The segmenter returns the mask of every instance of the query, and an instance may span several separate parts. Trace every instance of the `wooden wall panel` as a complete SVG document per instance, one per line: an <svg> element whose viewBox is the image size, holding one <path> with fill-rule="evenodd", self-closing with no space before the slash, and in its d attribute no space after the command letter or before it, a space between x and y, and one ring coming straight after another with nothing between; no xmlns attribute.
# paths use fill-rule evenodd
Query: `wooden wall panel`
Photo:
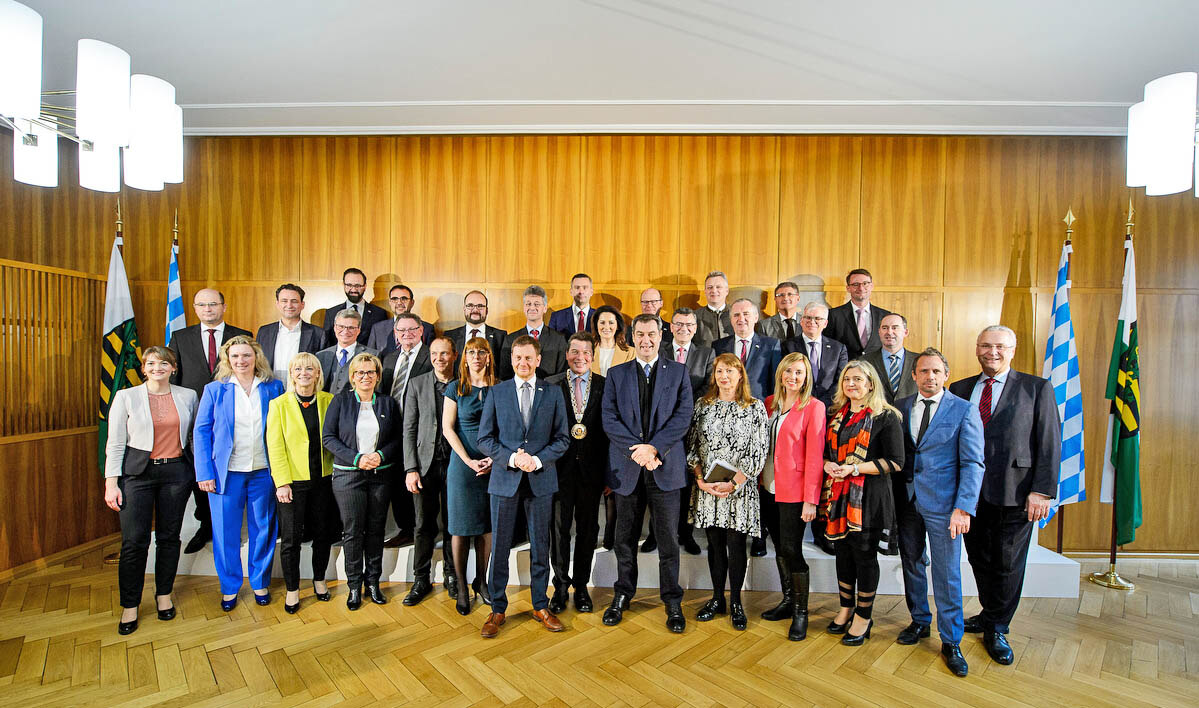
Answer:
<svg viewBox="0 0 1199 708"><path fill-rule="evenodd" d="M1196 199L1194 190L1188 190L1180 194L1166 196L1146 197L1143 189L1136 189L1134 202L1137 265L1140 272L1152 274L1153 282L1147 287L1199 289L1199 237L1199 210L1194 207ZM1114 246L1115 238L1109 242Z"/></svg>
<svg viewBox="0 0 1199 708"><path fill-rule="evenodd" d="M930 346L939 348L941 344L941 334L940 329L943 305L941 293L922 291L913 292L887 291L875 294L872 298L872 302L888 310L902 314L907 319L909 335L905 344L908 349L918 351Z"/></svg>
<svg viewBox="0 0 1199 708"><path fill-rule="evenodd" d="M861 138L844 136L781 136L780 140L780 165L779 270L778 281L792 279L802 286L810 283L843 282L845 273L861 264L858 251L861 210Z"/></svg>
<svg viewBox="0 0 1199 708"><path fill-rule="evenodd" d="M870 270L877 287L941 286L943 278L945 171L945 139L936 137L863 137L862 158L862 227L860 237L860 259L862 266Z"/></svg>

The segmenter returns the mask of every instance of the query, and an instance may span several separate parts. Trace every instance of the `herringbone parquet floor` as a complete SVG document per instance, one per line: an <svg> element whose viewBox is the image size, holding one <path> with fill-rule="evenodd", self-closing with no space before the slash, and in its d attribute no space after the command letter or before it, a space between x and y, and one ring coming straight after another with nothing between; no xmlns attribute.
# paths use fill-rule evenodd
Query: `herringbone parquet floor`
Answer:
<svg viewBox="0 0 1199 708"><path fill-rule="evenodd" d="M746 602L752 618L748 632L734 632L724 620L699 625L690 618L707 593L687 593L688 628L681 637L665 631L660 603L647 592L617 628L603 627L599 614L563 613L568 632L550 635L531 620L528 590L518 593L499 639L483 641L478 634L487 612L480 604L470 617L459 617L441 589L415 609L399 604L407 585L386 587L392 603L347 612L343 589L334 584L334 602L317 603L306 588L298 615L285 614L279 586L272 606L255 607L246 589L236 611L220 611L215 577L180 577L175 589L179 617L169 623L155 620L149 582L141 629L126 638L117 635L116 569L100 562L117 545L113 537L0 575L0 704L25 706L316 705L467 705L922 706L1199 706L1199 581L1194 563L1130 562L1120 570L1139 584L1129 595L1082 583L1080 599L1024 601L1010 637L1017 661L1007 668L990 662L976 637L962 642L972 672L966 680L951 677L940 663L936 638L908 648L893 643L908 618L900 597L880 597L874 636L861 648L844 647L822 631L837 603L832 595L813 596L813 630L804 643L785 641L785 623L766 623L755 615L776 597L752 592ZM596 590L597 607L606 606L611 590Z"/></svg>

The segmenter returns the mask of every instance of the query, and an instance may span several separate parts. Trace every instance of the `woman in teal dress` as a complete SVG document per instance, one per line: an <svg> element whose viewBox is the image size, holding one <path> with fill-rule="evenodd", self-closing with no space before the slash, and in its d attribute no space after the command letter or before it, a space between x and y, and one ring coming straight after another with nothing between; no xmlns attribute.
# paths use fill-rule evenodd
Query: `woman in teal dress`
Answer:
<svg viewBox="0 0 1199 708"><path fill-rule="evenodd" d="M488 481L492 460L477 449L478 426L490 387L496 383L492 353L486 338L476 337L466 342L460 363L457 383L446 388L442 427L445 437L455 454L451 456L447 472L447 528L452 537L452 552L456 571L461 583L456 602L456 610L463 615L469 615L473 601L465 586L467 558L473 538L476 574L471 586L484 603L489 603L486 593L487 564L491 549L491 526Z"/></svg>

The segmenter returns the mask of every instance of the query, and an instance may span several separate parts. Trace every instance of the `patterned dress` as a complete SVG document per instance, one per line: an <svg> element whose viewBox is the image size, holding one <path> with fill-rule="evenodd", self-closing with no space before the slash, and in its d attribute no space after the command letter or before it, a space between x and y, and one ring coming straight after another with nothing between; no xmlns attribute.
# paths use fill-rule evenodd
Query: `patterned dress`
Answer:
<svg viewBox="0 0 1199 708"><path fill-rule="evenodd" d="M717 400L707 404L697 403L687 438L688 461L689 471L698 465L705 471L710 463L718 459L734 465L748 478L740 489L726 497L720 498L693 487L688 521L698 528L721 527L748 534L757 537L761 535L758 478L769 451L767 413L762 403L756 400L746 409L735 402Z"/></svg>

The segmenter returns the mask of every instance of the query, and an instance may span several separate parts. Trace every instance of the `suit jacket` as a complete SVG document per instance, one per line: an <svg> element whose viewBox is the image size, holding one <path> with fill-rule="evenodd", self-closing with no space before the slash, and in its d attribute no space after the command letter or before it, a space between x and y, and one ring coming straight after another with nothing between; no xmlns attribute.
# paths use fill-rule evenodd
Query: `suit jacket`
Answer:
<svg viewBox="0 0 1199 708"><path fill-rule="evenodd" d="M225 488L235 431L235 399L238 382L231 380L217 380L206 385L198 407L193 440L196 481L216 480L216 493L221 494ZM284 385L276 379L260 383L257 388L262 411L262 431L265 446L266 425L269 415L270 401L284 393Z"/></svg>
<svg viewBox="0 0 1199 708"><path fill-rule="evenodd" d="M394 331L394 318L388 318L387 320L373 324L366 346L377 351L382 358L397 348ZM424 345L428 346L436 336L436 332L434 326L427 322L421 320L422 334L421 339Z"/></svg>
<svg viewBox="0 0 1199 708"><path fill-rule="evenodd" d="M502 352L507 333L487 324L483 335L491 348L493 358L498 358ZM464 325L444 332L445 336L450 338L454 343L457 356L461 357L465 347L466 339L470 326Z"/></svg>
<svg viewBox="0 0 1199 708"><path fill-rule="evenodd" d="M404 403L402 407L404 444L403 449L404 463L403 467L406 472L417 471L421 477L425 477L430 469L438 439L441 435L437 412L437 405L435 388L436 376L432 370L410 379L406 389ZM456 378L447 383L447 388L456 384Z"/></svg>
<svg viewBox="0 0 1199 708"><path fill-rule="evenodd" d="M719 316L706 306L699 307L695 311L697 322L697 331L693 338L694 342L710 347L716 340L733 333L731 322L731 309L727 302Z"/></svg>
<svg viewBox="0 0 1199 708"><path fill-rule="evenodd" d="M335 341L332 345L316 353L316 357L321 364L324 378L324 390L337 395L348 386L348 364L356 355L364 352L378 355L375 351L364 346L359 343L355 344L347 360L347 366L343 369L338 367L337 354L339 346Z"/></svg>
<svg viewBox="0 0 1199 708"><path fill-rule="evenodd" d="M170 382L191 389L200 398L206 385L212 381L212 371L209 370L207 360L207 344L201 330L203 325L195 324L184 328L172 334L169 348L175 353L178 364ZM250 332L225 323L223 336L217 343L218 352L223 342L235 336L252 336Z"/></svg>
<svg viewBox="0 0 1199 708"><path fill-rule="evenodd" d="M154 428L150 410L148 389L144 383L137 386L118 390L111 402L108 414L108 434L105 450L105 477L136 476L142 473L148 465L154 441ZM179 386L171 385L171 394L179 419L180 444L185 457L189 456L189 436L198 403L197 395L189 389Z"/></svg>
<svg viewBox="0 0 1199 708"><path fill-rule="evenodd" d="M663 320L659 314L658 319L662 331L661 346L666 346L672 343L673 339L673 335L669 323ZM631 327L626 327L624 333L625 338L630 347L634 346Z"/></svg>
<svg viewBox="0 0 1199 708"><path fill-rule="evenodd" d="M334 455L334 467L356 469L361 454L358 448L356 427L360 408L360 400L351 388L333 397L322 427L322 441L324 448ZM383 461L377 470L402 466L403 460L402 448L403 444L402 421L398 403L388 395L376 391L372 405L379 427L376 449Z"/></svg>
<svg viewBox="0 0 1199 708"><path fill-rule="evenodd" d="M755 328L756 332L765 336L774 338L782 342L787 339L785 326L781 315L777 314L759 320ZM801 333L799 322L799 316L798 313L794 319L793 336L798 337Z"/></svg>
<svg viewBox="0 0 1199 708"><path fill-rule="evenodd" d="M555 386L538 377L534 385L535 389L529 416L529 426L525 426L520 411L515 379L506 380L494 386L486 400L480 421L478 435L478 448L493 460L488 487L489 494L504 497L516 496L522 477L527 474L519 469L508 466L509 459L519 448L539 459L543 467L527 475L529 487L533 495L539 497L554 494L558 489L556 462L567 450L570 442L568 416L563 399Z"/></svg>
<svg viewBox="0 0 1199 708"><path fill-rule="evenodd" d="M275 347L281 323L277 321L260 326L255 337L263 349L267 359L272 368L285 369L288 362L282 362L277 368L274 361ZM328 344L325 338L325 332L320 328L307 322L301 322L301 330L299 352L305 352L315 354L325 348Z"/></svg>
<svg viewBox="0 0 1199 708"><path fill-rule="evenodd" d="M409 363L408 379L410 382L413 378L432 371L432 366L428 346L422 345L415 356ZM390 395L393 382L395 366L400 356L400 351L396 349L382 359L383 371L380 384L377 390ZM396 399L402 410L403 398L401 397Z"/></svg>
<svg viewBox="0 0 1199 708"><path fill-rule="evenodd" d="M917 406L918 394L899 399L898 408L902 412L905 452L904 481L912 486L904 493L904 499L914 499L918 509L935 513L948 513L956 509L975 515L984 473L983 454L983 426L976 407L950 392L945 392L919 445L911 434L912 415L923 415L923 406ZM893 478L894 491L899 491L899 479Z"/></svg>
<svg viewBox="0 0 1199 708"><path fill-rule="evenodd" d="M271 461L270 472L276 487L287 485L295 481L309 481L312 477L309 456L309 437L300 402L295 395L281 395L271 401L268 413L266 433L266 444L268 456ZM333 396L326 391L317 391L315 397L318 420L317 436L320 435ZM332 476L332 454L322 448L322 464L321 477Z"/></svg>
<svg viewBox="0 0 1199 708"><path fill-rule="evenodd" d="M822 484L827 416L824 404L813 397L803 409L797 409L796 404L791 407L779 428L774 444L773 460L775 477L775 500L784 503L797 503L806 502L819 505ZM774 395L764 402L769 414L772 410Z"/></svg>
<svg viewBox="0 0 1199 708"><path fill-rule="evenodd" d="M540 379L565 371L565 352L567 348L566 339L562 334L544 324L540 331L539 343L541 347L541 365L537 368L536 376ZM514 377L514 373L511 362L511 352L512 344L518 337L528 335L528 325L508 334L505 339L496 368L497 373L500 379L510 379Z"/></svg>
<svg viewBox="0 0 1199 708"><path fill-rule="evenodd" d="M913 373L918 353L904 349L904 358L900 368L898 391L892 390L885 358L890 356L881 347L863 355L863 359L874 367L882 380L885 395L888 403L894 406L896 400L915 395L917 390L913 377Z"/></svg>
<svg viewBox="0 0 1199 708"><path fill-rule="evenodd" d="M356 341L363 345L367 345L375 325L390 318L389 313L382 308L364 300L364 310L360 330ZM326 310L323 328L325 332L327 342L336 343L336 338L333 329L337 314L346 308L346 304L344 300L337 305Z"/></svg>
<svg viewBox="0 0 1199 708"><path fill-rule="evenodd" d="M693 340L687 351L685 366L689 376L693 397L693 401L697 401L706 392L713 370L715 353L712 348L698 344ZM669 344L664 342L659 355L674 362L676 354L673 342Z"/></svg>
<svg viewBox="0 0 1199 708"><path fill-rule="evenodd" d="M576 332L577 320L574 314L572 306L552 312L548 323L549 327L557 331L567 338ZM585 326L584 331L591 331L592 325L597 311L594 307L589 307L585 320Z"/></svg>
<svg viewBox="0 0 1199 708"><path fill-rule="evenodd" d="M753 397L761 401L773 394L775 374L782 355L779 340L757 334L752 334L747 356L744 362ZM736 350L736 335L731 335L716 341L713 345L713 350L716 356L727 353L739 356L740 352Z"/></svg>
<svg viewBox="0 0 1199 708"><path fill-rule="evenodd" d="M1044 378L1009 370L1008 377L990 420L984 428L986 474L983 479L981 498L991 504L1005 506L1023 506L1030 491L1056 498L1061 454L1061 425L1052 384ZM959 397L968 400L980 375L962 379L950 385L949 391Z"/></svg>
<svg viewBox="0 0 1199 708"><path fill-rule="evenodd" d="M814 378L812 395L823 402L831 415L834 396L841 371L849 361L844 345L823 335L821 341L821 355L819 359L819 370L814 372ZM801 335L782 343L782 352L783 356L793 352L799 352L807 356L806 341Z"/></svg>
<svg viewBox="0 0 1199 708"><path fill-rule="evenodd" d="M878 330L881 320L892 312L871 304L869 307L871 315L871 331L867 346L863 349L858 332L852 302L848 302L830 309L827 326L823 334L844 344L847 350L849 360L860 358L864 352L871 351L882 347Z"/></svg>
<svg viewBox="0 0 1199 708"><path fill-rule="evenodd" d="M587 436L580 440L570 437L568 449L563 458L576 461L589 474L594 474L601 480L607 469L609 439L604 430L602 420L602 401L606 381L605 377L593 372L590 376L591 383L581 422L587 429ZM568 423L571 427L577 422L573 406L573 396L567 371L550 377L545 381L548 385L557 386L562 393L568 418Z"/></svg>
<svg viewBox="0 0 1199 708"><path fill-rule="evenodd" d="M640 400L637 377L644 375L637 360L610 368L604 390L602 417L604 429L610 441L608 487L624 496L633 493L643 468L631 459L630 449L633 445L648 443L656 449L662 462L653 472L655 482L664 492L686 487L686 457L684 439L691 421L694 405L689 375L685 366L660 356L656 363L657 371L647 435L643 434Z"/></svg>

